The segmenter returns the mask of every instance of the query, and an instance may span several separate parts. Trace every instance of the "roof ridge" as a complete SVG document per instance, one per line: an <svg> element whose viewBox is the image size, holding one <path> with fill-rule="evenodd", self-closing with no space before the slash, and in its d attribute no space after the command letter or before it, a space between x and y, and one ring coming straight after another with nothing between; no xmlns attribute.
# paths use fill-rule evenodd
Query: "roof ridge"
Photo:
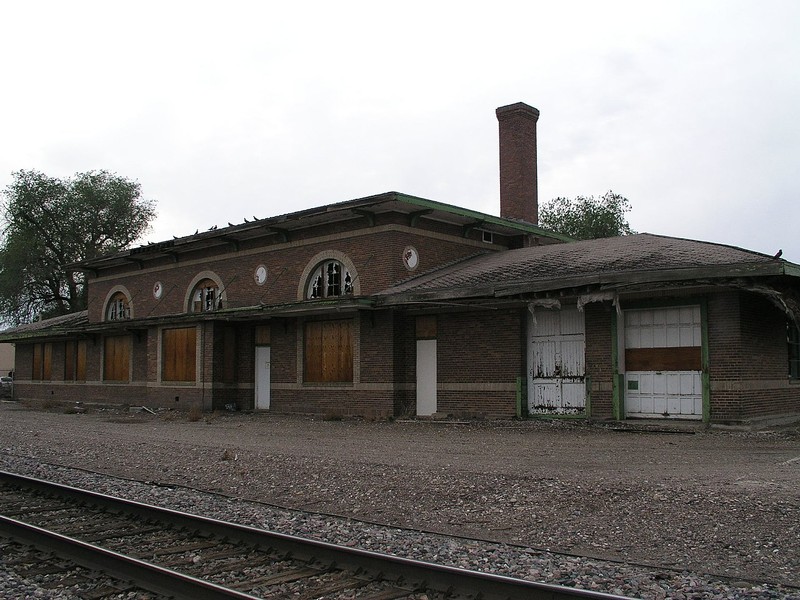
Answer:
<svg viewBox="0 0 800 600"><path fill-rule="evenodd" d="M640 232L640 233L630 235L645 235L653 237L691 242L710 246L723 247L767 258L773 258L787 262L785 259L780 259L774 256L739 246L706 240L698 240L693 238L689 238L677 236L672 236L647 232Z"/></svg>

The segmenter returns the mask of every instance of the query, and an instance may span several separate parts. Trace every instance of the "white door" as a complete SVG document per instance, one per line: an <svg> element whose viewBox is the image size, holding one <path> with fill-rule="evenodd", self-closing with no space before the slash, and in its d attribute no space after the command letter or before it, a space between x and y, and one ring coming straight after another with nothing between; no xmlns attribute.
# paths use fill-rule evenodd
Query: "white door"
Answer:
<svg viewBox="0 0 800 600"><path fill-rule="evenodd" d="M417 340L416 385L416 407L418 416L428 416L434 414L437 410L437 347L435 338L425 340Z"/></svg>
<svg viewBox="0 0 800 600"><path fill-rule="evenodd" d="M702 419L702 389L700 363L702 338L701 327L701 312L699 306L674 307L625 311L625 412L627 417L651 418Z"/></svg>
<svg viewBox="0 0 800 600"><path fill-rule="evenodd" d="M265 410L270 408L270 377L271 363L270 365L271 349L269 346L256 346L255 351L255 408L258 410Z"/></svg>
<svg viewBox="0 0 800 600"><path fill-rule="evenodd" d="M528 337L528 414L584 414L586 405L585 372L585 329L584 314L576 308L564 308L560 309L537 309L529 320Z"/></svg>

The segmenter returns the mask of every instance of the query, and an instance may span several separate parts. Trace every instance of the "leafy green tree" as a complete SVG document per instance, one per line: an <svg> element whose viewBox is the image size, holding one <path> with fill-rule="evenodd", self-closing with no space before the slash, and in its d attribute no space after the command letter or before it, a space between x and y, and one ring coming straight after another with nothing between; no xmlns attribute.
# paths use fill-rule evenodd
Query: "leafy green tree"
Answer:
<svg viewBox="0 0 800 600"><path fill-rule="evenodd" d="M10 324L30 322L38 317L46 318L86 309L86 293L84 275L68 265L124 249L146 232L156 214L154 201L142 199L139 183L106 171L89 171L64 179L53 178L34 170L21 170L12 174L13 181L2 193L2 214L4 228L0 234L0 319Z"/></svg>
<svg viewBox="0 0 800 600"><path fill-rule="evenodd" d="M612 191L608 192L599 198L579 196L574 199L558 197L542 205L539 214L539 224L544 228L581 240L634 234L624 215L631 209L628 199Z"/></svg>

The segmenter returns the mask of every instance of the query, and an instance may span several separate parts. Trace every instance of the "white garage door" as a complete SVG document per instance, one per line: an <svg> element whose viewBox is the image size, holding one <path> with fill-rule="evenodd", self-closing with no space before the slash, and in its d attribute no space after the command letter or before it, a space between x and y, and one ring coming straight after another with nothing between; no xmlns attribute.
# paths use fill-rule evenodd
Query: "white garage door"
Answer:
<svg viewBox="0 0 800 600"><path fill-rule="evenodd" d="M585 333L584 314L576 308L563 308L559 310L547 309L537 309L529 321L528 340L528 414L584 414L586 402L585 377Z"/></svg>
<svg viewBox="0 0 800 600"><path fill-rule="evenodd" d="M700 306L680 307L625 311L625 403L626 415L630 417L702 419L701 353L702 338Z"/></svg>

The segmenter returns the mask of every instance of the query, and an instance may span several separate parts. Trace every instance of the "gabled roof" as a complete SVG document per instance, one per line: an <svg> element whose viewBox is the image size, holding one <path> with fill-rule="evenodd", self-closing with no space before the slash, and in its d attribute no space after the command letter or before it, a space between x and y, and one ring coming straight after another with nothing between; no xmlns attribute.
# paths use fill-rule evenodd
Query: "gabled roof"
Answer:
<svg viewBox="0 0 800 600"><path fill-rule="evenodd" d="M464 228L478 229L502 235L516 235L527 234L558 241L572 241L569 237L549 231L527 222L498 217L447 204L395 192L388 192L382 194L318 207L267 218L248 220L240 224L217 228L187 236L152 244L148 244L113 254L83 261L70 266L89 271L123 265L141 263L147 260L210 248L228 249L256 239L290 241L293 232L306 228L351 220L366 219L370 222L382 213L397 213L407 216L411 225L419 219L437 221Z"/></svg>
<svg viewBox="0 0 800 600"><path fill-rule="evenodd" d="M800 277L800 266L763 254L726 245L648 234L636 234L626 236L531 247L477 256L405 281L378 294L380 304L390 305L429 299L500 296L531 292L554 290L593 284L638 283L733 277L789 275Z"/></svg>

